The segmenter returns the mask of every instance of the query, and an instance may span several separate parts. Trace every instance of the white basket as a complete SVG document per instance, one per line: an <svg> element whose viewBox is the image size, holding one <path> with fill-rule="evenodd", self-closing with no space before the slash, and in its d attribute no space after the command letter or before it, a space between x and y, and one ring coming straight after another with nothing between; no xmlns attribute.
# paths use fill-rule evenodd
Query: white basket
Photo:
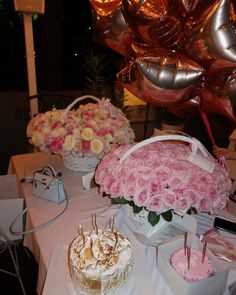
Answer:
<svg viewBox="0 0 236 295"><path fill-rule="evenodd" d="M191 144L191 151L196 154L199 149L204 156L210 156L212 159L213 157L208 151L201 143L200 141L195 138L191 138L183 135L177 135L167 134L169 135L164 135L156 136L149 138L134 145L124 153L125 154L121 157L120 162L122 162L131 154L138 149L144 146L155 142L159 142L169 140L180 141L185 142Z"/></svg>
<svg viewBox="0 0 236 295"><path fill-rule="evenodd" d="M63 156L63 162L65 167L71 170L76 171L85 172L89 172L93 171L96 167L99 161L97 157L96 156L92 157L81 157L70 154L70 155Z"/></svg>
<svg viewBox="0 0 236 295"><path fill-rule="evenodd" d="M144 209L143 209L139 212L135 214L133 211L133 207L128 204L125 204L123 207L125 212L127 216L133 220L138 222L142 224L148 223L148 211Z"/></svg>
<svg viewBox="0 0 236 295"><path fill-rule="evenodd" d="M71 154L64 156L63 157L63 162L65 167L71 170L76 171L85 172L89 172L93 171L96 167L99 161L97 157L96 156L92 157L82 157ZM87 98L90 98L96 101L97 103L100 102L100 99L94 96L90 95L86 95L79 97L76 99L70 104L69 104L65 110L64 115L66 116L73 106L79 102Z"/></svg>

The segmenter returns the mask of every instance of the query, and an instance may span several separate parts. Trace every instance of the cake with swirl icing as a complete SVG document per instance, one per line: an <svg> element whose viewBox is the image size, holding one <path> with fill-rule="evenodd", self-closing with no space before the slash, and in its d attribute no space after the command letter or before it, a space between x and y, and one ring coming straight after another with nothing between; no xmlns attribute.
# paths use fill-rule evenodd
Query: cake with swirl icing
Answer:
<svg viewBox="0 0 236 295"><path fill-rule="evenodd" d="M132 268L132 249L130 241L123 235L110 229L103 230L99 229L93 231L80 234L73 240L69 246L68 255L68 262L71 280L76 291L78 288L78 294L81 294L81 290L87 294L109 294L109 291L117 289L125 284L128 278Z"/></svg>
<svg viewBox="0 0 236 295"><path fill-rule="evenodd" d="M201 280L211 276L213 273L213 269L211 261L206 255L203 262L202 258L203 254L201 251L195 249L191 249L191 253L188 267L188 259L184 248L183 248L174 252L171 257L170 262L172 266L177 272L177 273L187 281L189 282L193 282Z"/></svg>

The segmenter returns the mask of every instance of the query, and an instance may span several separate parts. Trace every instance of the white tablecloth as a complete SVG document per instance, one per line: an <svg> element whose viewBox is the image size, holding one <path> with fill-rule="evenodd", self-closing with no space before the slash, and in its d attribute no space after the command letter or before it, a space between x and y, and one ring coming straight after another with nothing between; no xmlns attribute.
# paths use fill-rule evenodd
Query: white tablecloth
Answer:
<svg viewBox="0 0 236 295"><path fill-rule="evenodd" d="M77 234L78 226L81 224L84 230L92 230L91 217L92 213L96 213L98 226L102 228L108 226L112 215L115 219L115 228L127 236L132 242L134 253L134 276L135 284L127 289L127 294L134 295L154 294L171 295L173 294L165 282L156 266L156 247L145 245L138 240L134 232L137 225L124 215L123 211L120 206L111 206L109 200L100 196L95 188L86 192L82 187L81 180L82 173L74 172L64 168L60 157L38 153L29 154L13 156L9 166L9 173L16 173L18 179L26 178L27 179L31 177L33 171L47 164L51 164L58 171L62 172L62 176L65 188L69 196L69 203L68 208L64 214L56 222L41 230L29 235L25 235L24 243L33 253L39 265L38 280L37 290L38 294L49 295L55 294L60 295L68 294L68 270L66 254L68 245ZM27 227L32 226L34 227L49 220L58 214L64 206L64 201L61 205L43 200L39 200L34 207L30 208L27 214ZM27 204L31 203L34 197L32 195L32 184L28 183L19 183L20 192L25 199ZM228 284L233 288L232 285L236 280L236 265L231 265L232 268L229 274ZM209 218L209 223L204 221L198 230L203 232L212 225ZM236 245L236 236L230 240Z"/></svg>

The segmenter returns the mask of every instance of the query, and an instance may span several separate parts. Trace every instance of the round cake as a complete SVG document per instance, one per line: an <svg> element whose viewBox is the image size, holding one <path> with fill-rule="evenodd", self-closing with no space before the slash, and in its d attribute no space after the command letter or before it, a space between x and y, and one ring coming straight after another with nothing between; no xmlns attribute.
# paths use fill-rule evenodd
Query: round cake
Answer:
<svg viewBox="0 0 236 295"><path fill-rule="evenodd" d="M172 254L170 262L173 267L181 277L183 277L186 281L191 282L198 281L205 278L210 277L213 273L213 269L212 264L210 260L206 255L203 262L202 261L202 252L191 248L191 252L189 268L188 267L187 255L185 253L185 249L183 248L178 250Z"/></svg>
<svg viewBox="0 0 236 295"><path fill-rule="evenodd" d="M78 294L82 290L86 292L86 294L107 294L111 290L118 289L123 286L126 282L132 269L133 261L132 249L130 241L124 236L117 232L114 232L109 229L103 230L99 230L80 234L70 244L68 252L68 262L71 280L75 290L78 290Z"/></svg>

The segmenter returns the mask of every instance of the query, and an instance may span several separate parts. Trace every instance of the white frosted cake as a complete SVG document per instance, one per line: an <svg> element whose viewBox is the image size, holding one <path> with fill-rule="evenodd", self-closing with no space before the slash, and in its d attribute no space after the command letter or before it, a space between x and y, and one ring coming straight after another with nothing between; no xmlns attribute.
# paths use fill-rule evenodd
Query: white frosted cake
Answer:
<svg viewBox="0 0 236 295"><path fill-rule="evenodd" d="M113 232L111 229L101 230L100 230L79 234L71 243L68 252L68 262L71 280L75 290L81 291L82 290L87 294L109 294L109 290L118 289L126 283L132 268L132 249L130 241L124 236L117 232Z"/></svg>

